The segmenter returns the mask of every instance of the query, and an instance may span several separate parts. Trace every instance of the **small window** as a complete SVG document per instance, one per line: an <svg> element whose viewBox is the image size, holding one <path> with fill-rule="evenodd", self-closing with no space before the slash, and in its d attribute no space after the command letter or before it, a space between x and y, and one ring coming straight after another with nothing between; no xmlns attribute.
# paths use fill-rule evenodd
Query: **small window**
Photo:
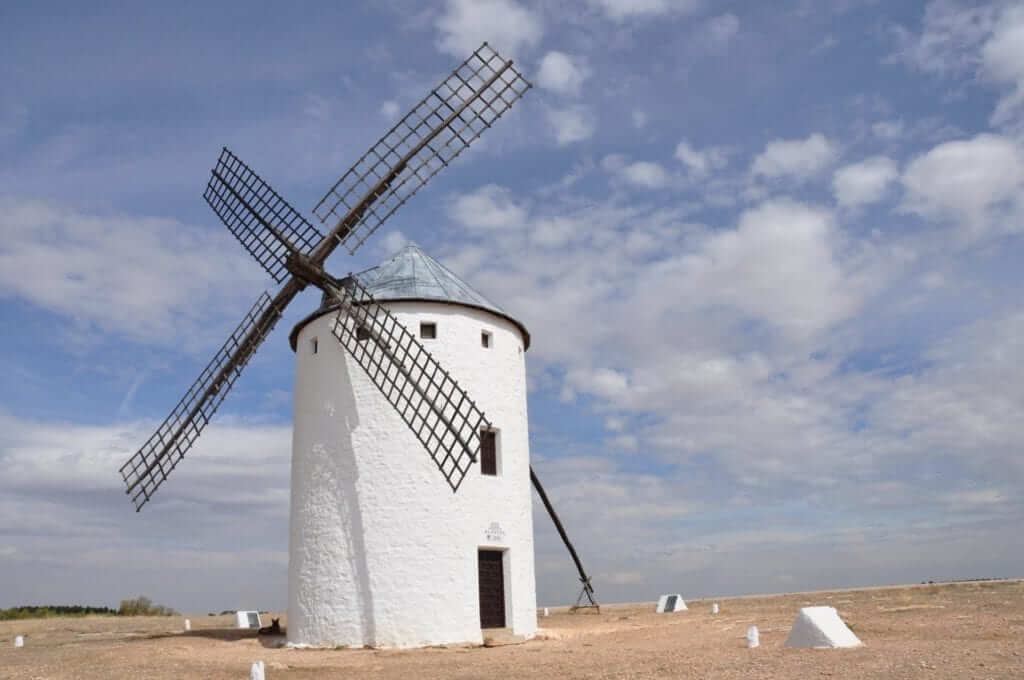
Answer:
<svg viewBox="0 0 1024 680"><path fill-rule="evenodd" d="M368 329L362 325L357 328L356 335L357 341L361 341L360 342L368 340L370 337L370 333Z"/></svg>
<svg viewBox="0 0 1024 680"><path fill-rule="evenodd" d="M436 339L436 324L432 322L422 322L420 325L420 337L423 339Z"/></svg>
<svg viewBox="0 0 1024 680"><path fill-rule="evenodd" d="M491 344L491 334L486 331L481 331L481 343L482 347L486 348L490 348Z"/></svg>
<svg viewBox="0 0 1024 680"><path fill-rule="evenodd" d="M314 338L311 339L311 353L313 354L317 354L318 352L318 339L314 337Z"/></svg>
<svg viewBox="0 0 1024 680"><path fill-rule="evenodd" d="M497 476L498 471L496 431L492 430L481 430L480 437L481 443L480 447L481 457L481 474L491 476Z"/></svg>

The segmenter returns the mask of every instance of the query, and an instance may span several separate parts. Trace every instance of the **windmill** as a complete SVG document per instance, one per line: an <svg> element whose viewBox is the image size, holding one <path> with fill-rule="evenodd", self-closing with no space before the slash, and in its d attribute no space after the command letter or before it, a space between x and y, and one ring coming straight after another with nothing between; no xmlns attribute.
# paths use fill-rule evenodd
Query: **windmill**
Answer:
<svg viewBox="0 0 1024 680"><path fill-rule="evenodd" d="M385 305L379 303L355 275L337 280L323 269L326 259L340 245L353 254L393 213L482 134L532 86L520 73L485 42L397 123L334 184L313 210L326 233L309 222L250 168L225 147L213 169L204 197L223 223L278 284L283 284L274 297L265 291L154 434L119 470L137 512L148 502L193 445L261 343L265 340L290 302L310 284L320 289L338 310L329 331L404 421L454 493L478 459L483 435L491 425L485 413L452 376ZM590 583L532 468L529 475L578 566L585 596L596 607Z"/></svg>

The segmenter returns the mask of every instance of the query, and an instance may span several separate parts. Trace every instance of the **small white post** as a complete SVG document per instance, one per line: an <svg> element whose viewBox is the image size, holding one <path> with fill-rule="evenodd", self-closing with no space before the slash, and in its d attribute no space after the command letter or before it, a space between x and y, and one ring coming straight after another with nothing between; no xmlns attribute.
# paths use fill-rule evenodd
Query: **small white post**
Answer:
<svg viewBox="0 0 1024 680"><path fill-rule="evenodd" d="M24 646L24 636L19 635L14 638L14 648L20 648Z"/></svg>
<svg viewBox="0 0 1024 680"><path fill-rule="evenodd" d="M747 648L755 648L759 647L759 632L757 626L749 626L746 637L747 639Z"/></svg>
<svg viewBox="0 0 1024 680"><path fill-rule="evenodd" d="M543 615L546 617L550 616L549 615L549 609L550 608L547 607L543 608Z"/></svg>
<svg viewBox="0 0 1024 680"><path fill-rule="evenodd" d="M713 615L717 615L719 612L719 607L718 603L713 603L712 606L712 610L711 610Z"/></svg>
<svg viewBox="0 0 1024 680"><path fill-rule="evenodd" d="M250 672L250 680L265 680L264 665L264 661L258 661L253 663Z"/></svg>
<svg viewBox="0 0 1024 680"><path fill-rule="evenodd" d="M185 619L184 622L184 630L187 632L191 630L191 623L189 619Z"/></svg>

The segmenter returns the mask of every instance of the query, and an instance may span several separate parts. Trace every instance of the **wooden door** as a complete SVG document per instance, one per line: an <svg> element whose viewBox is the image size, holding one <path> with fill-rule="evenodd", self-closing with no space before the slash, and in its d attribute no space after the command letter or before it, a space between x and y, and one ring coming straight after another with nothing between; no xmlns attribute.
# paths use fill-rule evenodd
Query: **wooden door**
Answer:
<svg viewBox="0 0 1024 680"><path fill-rule="evenodd" d="M478 554L479 607L480 611L481 628L500 628L506 626L503 563L503 556L502 551L481 549Z"/></svg>

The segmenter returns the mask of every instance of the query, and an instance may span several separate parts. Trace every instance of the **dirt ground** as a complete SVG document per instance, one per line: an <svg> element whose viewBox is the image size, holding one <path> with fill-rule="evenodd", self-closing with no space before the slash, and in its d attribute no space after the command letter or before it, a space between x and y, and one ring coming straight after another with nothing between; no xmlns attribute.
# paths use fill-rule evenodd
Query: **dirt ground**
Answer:
<svg viewBox="0 0 1024 680"><path fill-rule="evenodd" d="M508 646L434 648L419 650L293 650L275 647L276 641L233 629L233 617L192 617L193 631L184 634L182 618L136 618L92 617L0 622L0 678L37 679L245 679L254 660L265 661L267 679L372 678L430 680L436 678L618 678L629 679L652 678L1024 678L1024 580L886 588L720 599L721 613L711 615L711 601L689 601L690 611L657 615L653 603L604 606L599 615L551 609L551 616L538 618L542 631L538 639ZM866 646L845 650L788 650L782 646L800 606L833 605ZM762 647L746 649L745 633L749 625L759 626ZM25 647L13 648L16 634L25 635Z"/></svg>

